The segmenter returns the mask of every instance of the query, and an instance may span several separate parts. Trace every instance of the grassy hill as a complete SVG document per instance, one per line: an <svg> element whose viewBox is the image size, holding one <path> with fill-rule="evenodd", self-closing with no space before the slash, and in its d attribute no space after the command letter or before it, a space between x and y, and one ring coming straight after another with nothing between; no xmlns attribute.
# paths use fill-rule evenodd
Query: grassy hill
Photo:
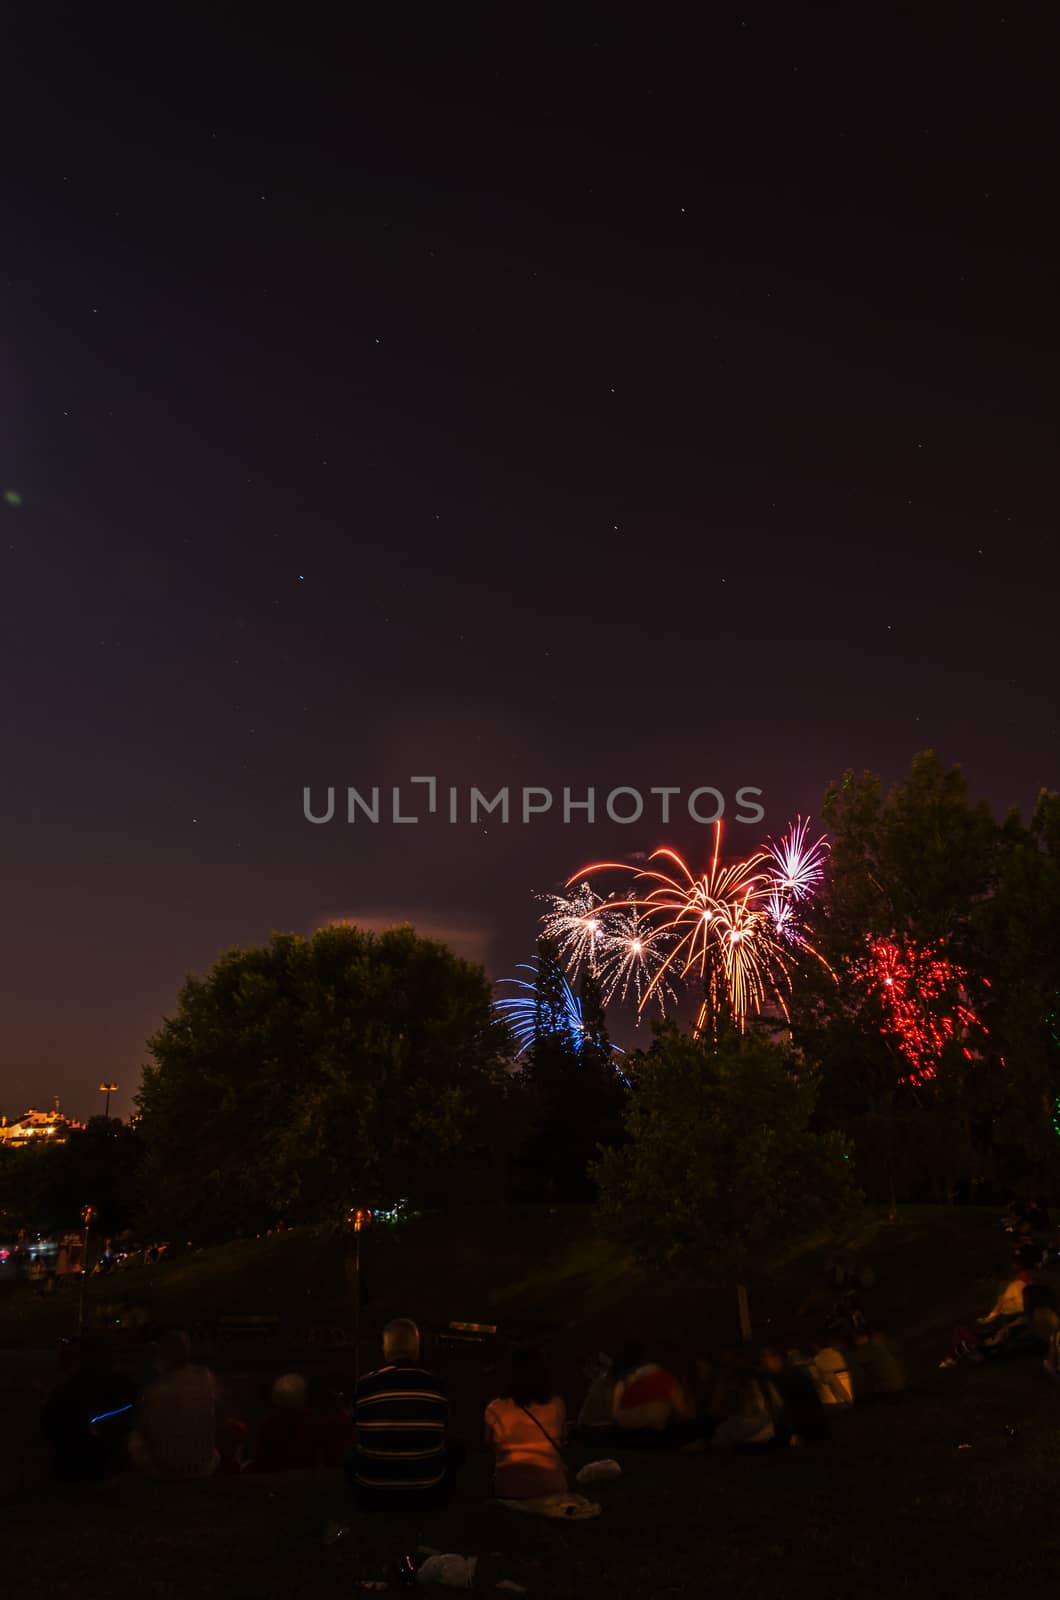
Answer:
<svg viewBox="0 0 1060 1600"><path fill-rule="evenodd" d="M685 1282L644 1280L617 1248L598 1237L587 1208L483 1210L417 1218L397 1226L376 1225L361 1236L365 1334L393 1315L410 1314L434 1330L454 1319L498 1322L530 1329L588 1352L636 1334L677 1344L726 1344L738 1337L732 1284L692 1291ZM91 1279L86 1289L90 1317L122 1299L142 1302L156 1323L195 1327L232 1314L273 1314L295 1340L314 1329L352 1327L352 1298L341 1239L332 1229L299 1229L189 1253L171 1261ZM870 1212L846 1247L877 1274L869 1310L902 1337L912 1353L936 1348L951 1324L985 1301L1008 1253L995 1212L984 1208L902 1208L896 1222ZM796 1324L811 1329L829 1301L823 1266L833 1247L821 1239L803 1246L751 1285L756 1332ZM75 1296L71 1286L48 1302L22 1292L0 1297L0 1343L28 1343L56 1337L76 1319Z"/></svg>

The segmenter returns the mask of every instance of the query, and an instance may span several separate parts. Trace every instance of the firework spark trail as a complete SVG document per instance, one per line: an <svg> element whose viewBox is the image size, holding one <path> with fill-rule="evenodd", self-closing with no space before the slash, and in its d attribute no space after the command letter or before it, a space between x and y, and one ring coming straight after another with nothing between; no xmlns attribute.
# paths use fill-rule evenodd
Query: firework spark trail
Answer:
<svg viewBox="0 0 1060 1600"><path fill-rule="evenodd" d="M534 980L504 979L498 980L526 992L520 995L507 997L494 1002L494 1008L506 1022L518 1047L516 1057L521 1056L536 1041L540 1009L536 962L520 964L518 970L528 970L534 974ZM564 977L562 981L563 1021L575 1044L579 1047L584 1039L584 1026L581 1003Z"/></svg>
<svg viewBox="0 0 1060 1600"><path fill-rule="evenodd" d="M787 1020L788 1010L783 990L790 987L788 963L771 925L767 910L749 905L749 895L726 910L719 924L723 954L723 970L726 989L734 1015L739 1019L745 1018L751 1009L759 1013L770 998L776 1000Z"/></svg>
<svg viewBox="0 0 1060 1600"><path fill-rule="evenodd" d="M796 942L799 936L798 921L793 907L787 896L780 890L774 887L770 889L766 899L766 911L776 936L786 942Z"/></svg>

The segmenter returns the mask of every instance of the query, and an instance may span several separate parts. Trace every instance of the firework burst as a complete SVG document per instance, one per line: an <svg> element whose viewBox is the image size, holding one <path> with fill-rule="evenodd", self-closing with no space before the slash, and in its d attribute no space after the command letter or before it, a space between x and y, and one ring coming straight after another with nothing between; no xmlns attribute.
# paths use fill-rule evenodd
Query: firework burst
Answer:
<svg viewBox="0 0 1060 1600"><path fill-rule="evenodd" d="M767 853L772 863L770 874L776 892L794 902L807 899L819 888L823 878L825 858L829 849L827 841L822 837L812 842L808 840L810 820L799 817L779 842L769 841Z"/></svg>
<svg viewBox="0 0 1060 1600"><path fill-rule="evenodd" d="M769 858L763 851L728 866L721 861L721 822L715 824L714 850L704 871L697 875L677 852L666 846L654 852L636 877L629 897L606 902L610 912L633 910L651 927L653 939L660 942L661 958L638 999L638 1012L657 995L662 985L698 979L704 987L704 1008L715 1020L726 1008L742 1031L750 1010L760 1010L769 999L781 1000L787 977L783 954L771 926L766 905L772 886L763 865ZM604 870L629 870L618 863L603 862L587 867L568 882L587 881L587 875Z"/></svg>
<svg viewBox="0 0 1060 1600"><path fill-rule="evenodd" d="M975 1060L977 1052L972 1046L989 1035L978 1016L968 989L969 973L943 955L941 942L918 947L912 940L880 937L869 939L867 957L854 968L854 980L879 999L885 1019L881 1032L894 1038L911 1071L904 1081L919 1085L935 1077L939 1061L946 1047L958 1043L966 1059Z"/></svg>
<svg viewBox="0 0 1060 1600"><path fill-rule="evenodd" d="M606 938L605 925L599 909L603 902L586 880L577 884L570 893L562 895L551 894L540 896L551 908L542 916L543 936L555 942L562 960L574 975L584 970L597 974ZM565 886L570 891L572 880Z"/></svg>
<svg viewBox="0 0 1060 1600"><path fill-rule="evenodd" d="M625 1005L631 999L640 1011L644 996L666 958L666 943L663 937L656 934L649 921L635 905L607 911L604 917L605 934L599 972L602 999L606 1006L617 1000ZM661 1013L665 1016L666 1006L677 998L672 986L664 980L653 991Z"/></svg>
<svg viewBox="0 0 1060 1600"><path fill-rule="evenodd" d="M522 1056L538 1037L541 1014L541 1000L539 991L537 962L520 964L518 970L525 970L534 974L533 980L503 979L499 981L522 991L519 995L509 996L494 1002L494 1008L508 1025L517 1046L516 1057ZM566 979L562 979L563 1024L575 1046L580 1048L585 1036L581 1001L574 993Z"/></svg>
<svg viewBox="0 0 1060 1600"><path fill-rule="evenodd" d="M836 975L830 965L808 940L803 923L804 911L823 881L825 860L830 846L823 837L810 842L808 835L810 820L799 817L778 843L770 841L767 849L769 886L764 905L774 938L783 951L804 951L819 961L835 980Z"/></svg>

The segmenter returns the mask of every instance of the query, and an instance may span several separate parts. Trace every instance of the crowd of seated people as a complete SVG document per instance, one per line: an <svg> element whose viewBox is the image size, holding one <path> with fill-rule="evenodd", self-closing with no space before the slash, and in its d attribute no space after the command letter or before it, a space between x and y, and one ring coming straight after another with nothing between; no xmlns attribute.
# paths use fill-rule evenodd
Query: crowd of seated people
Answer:
<svg viewBox="0 0 1060 1600"><path fill-rule="evenodd" d="M287 1373L272 1385L271 1404L259 1427L253 1452L246 1451L250 1430L209 1368L192 1361L188 1335L176 1331L161 1338L156 1348L156 1377L139 1391L129 1376L114 1371L110 1343L99 1335L63 1342L61 1357L65 1375L42 1406L41 1427L56 1476L69 1481L108 1481L129 1467L144 1476L164 1480L203 1478L219 1473L289 1471L342 1466L353 1442L354 1421L327 1380Z"/></svg>
<svg viewBox="0 0 1060 1600"><path fill-rule="evenodd" d="M100 1336L63 1342L64 1376L44 1404L40 1421L57 1476L69 1482L111 1481L127 1470L162 1480L205 1478L217 1473L270 1473L343 1468L359 1506L438 1506L450 1496L465 1452L450 1434L447 1385L422 1359L417 1324L401 1317L384 1328L381 1366L359 1380L350 1406L326 1379L287 1372L272 1383L269 1409L252 1431L209 1368L194 1361L186 1334L171 1332L156 1345L156 1376L141 1390L112 1365L110 1345ZM811 1340L771 1338L757 1353L746 1348L682 1368L638 1341L596 1360L573 1428L540 1348L514 1350L506 1375L484 1413L485 1440L495 1453L495 1497L507 1506L576 1518L598 1510L571 1490L565 1456L570 1433L599 1449L753 1451L826 1441L837 1410L900 1398L906 1386L903 1368L882 1327L870 1323L848 1288L838 1311ZM1025 1227L1028 1213L1017 1211L1015 1258L992 1303L971 1328L958 1329L942 1365L1038 1356L1051 1377L1060 1383L1060 1315L1052 1288L1034 1279Z"/></svg>

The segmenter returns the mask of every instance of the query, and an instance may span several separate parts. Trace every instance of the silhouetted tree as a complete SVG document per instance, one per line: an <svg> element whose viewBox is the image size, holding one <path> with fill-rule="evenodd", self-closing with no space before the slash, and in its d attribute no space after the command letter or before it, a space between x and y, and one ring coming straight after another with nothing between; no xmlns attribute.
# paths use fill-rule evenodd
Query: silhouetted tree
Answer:
<svg viewBox="0 0 1060 1600"><path fill-rule="evenodd" d="M629 1142L603 1154L596 1168L601 1224L645 1269L679 1272L687 1278L742 1285L767 1272L772 1259L798 1239L823 1227L842 1228L856 1202L847 1149L840 1134L811 1131L818 1077L806 1065L761 1035L723 1030L717 1039L684 1035L671 1023L659 1028L654 1047L641 1058L624 1118Z"/></svg>
<svg viewBox="0 0 1060 1600"><path fill-rule="evenodd" d="M279 934L265 947L230 952L203 978L186 980L177 1013L155 1034L139 1100L147 1149L150 1197L160 1224L200 1235L258 1227L282 1215L287 1221L333 1217L352 1203L376 1204L462 1194L489 1176L489 1155L506 1137L518 1084L506 1070L507 1032L492 1010L490 985L483 970L406 927L376 935L347 925L323 929L310 939Z"/></svg>

